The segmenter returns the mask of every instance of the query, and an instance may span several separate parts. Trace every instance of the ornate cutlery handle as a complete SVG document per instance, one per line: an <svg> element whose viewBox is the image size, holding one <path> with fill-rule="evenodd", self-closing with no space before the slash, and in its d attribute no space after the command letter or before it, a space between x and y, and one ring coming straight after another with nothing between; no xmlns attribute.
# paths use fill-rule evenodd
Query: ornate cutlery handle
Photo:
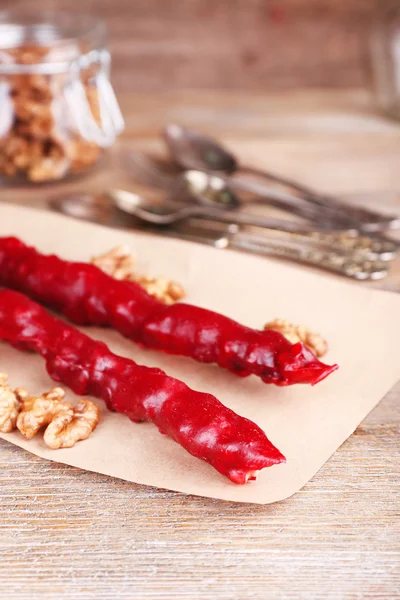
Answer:
<svg viewBox="0 0 400 600"><path fill-rule="evenodd" d="M388 273L388 264L380 260L372 261L365 258L352 252L341 253L331 251L324 249L312 248L293 243L283 242L280 239L273 243L271 240L266 243L254 242L251 238L233 234L229 239L228 247L244 250L260 255L264 255L284 258L296 262L317 267L324 270L359 280L378 280L384 278Z"/></svg>

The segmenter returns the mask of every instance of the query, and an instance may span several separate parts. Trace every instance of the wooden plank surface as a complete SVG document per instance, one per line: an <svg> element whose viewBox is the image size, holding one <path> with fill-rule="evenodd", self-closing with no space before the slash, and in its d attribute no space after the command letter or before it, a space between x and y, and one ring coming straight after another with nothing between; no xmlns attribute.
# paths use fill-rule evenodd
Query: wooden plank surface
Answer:
<svg viewBox="0 0 400 600"><path fill-rule="evenodd" d="M400 598L399 451L400 408L400 384L378 406L305 488L287 501L266 507L224 503L140 486L40 460L4 442L0 443L0 489L2 512L0 526L0 597L18 600L133 599L293 599L348 600L369 598L388 600ZM221 136L247 159L262 163L330 191L347 192L400 189L398 161L400 127L379 117L365 92L351 91L331 94L313 91L285 95L164 94L159 96L129 95L121 99L127 115L127 132L120 144L146 149L159 147L155 135L166 120L180 120ZM91 176L55 187L0 189L0 200L45 206L47 196L69 190L99 190L113 181L129 186L128 176L117 169L114 158L103 170ZM390 278L380 285L400 291L400 266L397 260ZM399 211L400 201L394 196L386 202L386 208Z"/></svg>
<svg viewBox="0 0 400 600"><path fill-rule="evenodd" d="M190 88L235 89L269 89L278 87L319 86L335 87L367 84L368 77L370 24L374 21L375 5L382 7L389 0L278 0L194 0L178 2L174 0L87 0L83 9L103 19L108 24L113 61L113 74L115 86L121 91L153 91ZM57 10L83 10L79 0L57 0ZM35 10L55 8L54 0L35 0ZM32 7L32 0L14 0L15 4L26 9ZM8 8L6 0L0 0L0 7Z"/></svg>

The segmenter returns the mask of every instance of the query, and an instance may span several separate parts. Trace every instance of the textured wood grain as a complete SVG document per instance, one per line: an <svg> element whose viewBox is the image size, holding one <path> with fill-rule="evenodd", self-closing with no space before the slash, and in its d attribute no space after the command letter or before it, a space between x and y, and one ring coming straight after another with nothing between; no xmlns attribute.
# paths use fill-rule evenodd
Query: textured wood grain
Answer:
<svg viewBox="0 0 400 600"><path fill-rule="evenodd" d="M0 527L0 598L20 600L101 600L118 599L263 600L394 600L400 597L400 525L399 521L400 467L400 384L390 393L304 489L286 501L269 506L251 506L215 501L139 486L38 459L6 443L0 442L0 493L2 509ZM128 131L121 144L155 149L158 127L166 120L182 115L182 120L222 136L246 157L271 166L332 191L400 189L398 150L400 146L400 128L377 115L364 92L321 93L312 91L290 95L184 95L166 94L156 98L132 95L121 98L127 113ZM111 164L104 171L85 179L55 187L1 189L0 199L44 206L47 196L67 190L100 189L114 180L128 184ZM400 291L400 266L398 262L389 280L379 284ZM393 197L385 206L398 211L400 202Z"/></svg>
<svg viewBox="0 0 400 600"><path fill-rule="evenodd" d="M0 537L0 597L21 600L43 599L48 600L161 598L234 600L239 599L311 599L326 600L371 598L393 600L398 597L400 587L399 558L400 530L398 516L400 461L398 442L400 423L397 401L400 389L396 389L374 412L304 489L288 501L266 507L230 504L147 488L43 461L5 443L0 444L0 491L2 510Z"/></svg>
<svg viewBox="0 0 400 600"><path fill-rule="evenodd" d="M83 8L105 20L110 30L110 44L114 59L114 83L120 91L145 91L189 88L244 89L306 86L345 86L366 84L368 80L369 28L374 19L375 0L218 0L194 0L177 2L173 0L87 0ZM77 0L35 0L35 8L82 10L82 4ZM14 0L14 5L32 8L31 0ZM0 6L8 7L8 0L0 0ZM380 7L387 0L379 0Z"/></svg>

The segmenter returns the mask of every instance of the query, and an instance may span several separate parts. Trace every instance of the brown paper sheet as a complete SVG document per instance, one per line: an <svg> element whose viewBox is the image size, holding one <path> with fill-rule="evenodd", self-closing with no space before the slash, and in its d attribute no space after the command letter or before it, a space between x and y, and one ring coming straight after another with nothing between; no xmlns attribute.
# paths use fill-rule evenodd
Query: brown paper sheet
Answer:
<svg viewBox="0 0 400 600"><path fill-rule="evenodd" d="M102 415L100 425L88 440L78 443L74 448L55 451L46 448L40 436L28 442L18 433L2 434L2 438L44 458L135 482L203 496L243 502L270 503L286 498L298 491L321 467L400 377L398 342L400 338L400 296L370 289L332 277L317 274L306 269L280 262L134 232L123 232L84 223L50 213L5 205L0 205L0 235L16 235L45 252L53 252L70 259L85 260L114 246L126 243L136 252L142 272L167 276L184 284L188 292L188 301L223 313L257 329L276 316L307 325L327 338L330 348L326 362L339 362L341 369L313 388L306 386L283 388L265 385L255 377L242 379L214 366L199 364L192 360L140 349L114 331L86 327L88 334L107 343L115 353L130 357L139 363L162 368L168 373L183 380L194 389L212 393L234 410L258 423L287 458L287 463L262 470L257 481L243 486L234 485L208 465L190 455L176 443L164 436L151 424L134 424L124 417L107 411L101 401ZM8 372L11 385L25 385L33 393L44 391L51 383L40 357L19 352L0 342L0 370Z"/></svg>

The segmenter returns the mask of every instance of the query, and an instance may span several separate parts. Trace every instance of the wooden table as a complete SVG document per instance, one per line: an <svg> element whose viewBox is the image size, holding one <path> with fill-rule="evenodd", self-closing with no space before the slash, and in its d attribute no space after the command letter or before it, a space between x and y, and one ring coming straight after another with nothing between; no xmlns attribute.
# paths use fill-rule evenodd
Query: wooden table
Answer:
<svg viewBox="0 0 400 600"><path fill-rule="evenodd" d="M396 386L306 487L289 500L269 506L251 506L203 499L136 485L44 461L1 441L0 446L0 487L2 514L0 525L0 597L17 600L162 599L264 600L269 599L400 599L399 462L400 386ZM269 166L325 189L344 192L400 189L400 126L380 118L363 91L338 92L311 91L269 95L199 94L130 95L121 98L127 119L127 132L121 143L143 148L156 147L155 135L163 122L176 120L214 132L241 151L244 158ZM1 200L41 205L56 190L51 186L32 190L2 189ZM74 189L100 189L118 175L113 165L89 178L58 186L57 192ZM400 265L398 261L383 287L400 290ZM399 210L400 200L388 201L388 208Z"/></svg>

